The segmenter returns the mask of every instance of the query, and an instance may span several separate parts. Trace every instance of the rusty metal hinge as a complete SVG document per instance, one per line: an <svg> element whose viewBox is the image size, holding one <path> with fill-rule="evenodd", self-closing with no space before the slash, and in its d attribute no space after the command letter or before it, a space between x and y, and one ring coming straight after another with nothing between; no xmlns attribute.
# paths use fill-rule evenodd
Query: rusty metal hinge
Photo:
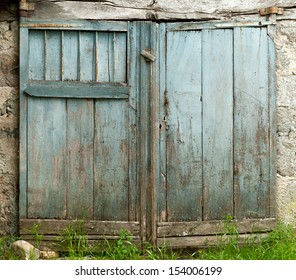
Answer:
<svg viewBox="0 0 296 280"><path fill-rule="evenodd" d="M260 16L264 16L273 14L282 15L284 14L284 8L279 8L281 7L272 6L274 7L263 8L265 9L260 9L259 12Z"/></svg>
<svg viewBox="0 0 296 280"><path fill-rule="evenodd" d="M35 9L35 4L30 2L27 1L29 0L19 0L19 15L23 17L27 17L29 12L33 12Z"/></svg>

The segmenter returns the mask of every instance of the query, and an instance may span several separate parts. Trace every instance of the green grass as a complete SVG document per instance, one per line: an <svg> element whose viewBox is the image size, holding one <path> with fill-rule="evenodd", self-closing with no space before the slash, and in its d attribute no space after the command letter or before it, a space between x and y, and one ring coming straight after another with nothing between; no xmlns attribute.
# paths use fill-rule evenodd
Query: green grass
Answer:
<svg viewBox="0 0 296 280"><path fill-rule="evenodd" d="M261 238L256 235L252 235L242 244L239 243L239 237L237 233L228 236L227 242L220 242L218 246L201 251L199 255L200 259L211 260L296 260L296 236L294 230L290 225L279 224L274 230L270 232L266 238Z"/></svg>
<svg viewBox="0 0 296 280"><path fill-rule="evenodd" d="M19 257L15 255L11 247L12 243L18 239L17 237L11 236L0 237L0 260L17 260L18 258Z"/></svg>
<svg viewBox="0 0 296 280"><path fill-rule="evenodd" d="M155 248L149 243L142 244L142 246L133 242L132 236L127 230L122 230L118 239L113 241L107 240L90 244L87 236L84 231L84 226L82 221L67 227L60 235L60 240L58 243L62 252L65 252L61 256L62 259L85 259L108 260L137 260L141 259L150 260L165 260L188 259L217 260L296 260L296 239L295 230L289 225L280 224L264 238L260 238L259 235L253 234L242 244L239 239L239 235L234 225L230 221L228 217L225 222L225 234L222 236L217 236L218 245L207 249L191 250L189 251L173 250L166 246ZM0 240L0 260L10 260L17 259L12 250L11 245L18 237L2 237ZM38 228L34 227L32 231L38 244L42 240L42 236L38 232Z"/></svg>

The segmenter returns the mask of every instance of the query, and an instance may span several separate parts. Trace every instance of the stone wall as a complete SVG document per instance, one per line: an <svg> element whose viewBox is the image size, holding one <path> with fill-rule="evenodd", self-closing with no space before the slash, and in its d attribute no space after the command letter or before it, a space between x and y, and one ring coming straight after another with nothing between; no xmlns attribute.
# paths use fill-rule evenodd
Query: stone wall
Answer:
<svg viewBox="0 0 296 280"><path fill-rule="evenodd" d="M1 6L0 21L0 144L0 231L0 235L7 234L13 234L17 233L18 209L18 204L17 200L18 194L18 130L18 111L18 58L18 22L16 19L16 6L6 5L8 6Z"/></svg>
<svg viewBox="0 0 296 280"><path fill-rule="evenodd" d="M277 22L276 49L276 53L277 57L276 64L277 94L277 121L278 125L277 130L277 170L278 174L277 183L277 203L278 215L283 221L296 224L296 20L283 20ZM296 11L294 8L294 13L296 16Z"/></svg>

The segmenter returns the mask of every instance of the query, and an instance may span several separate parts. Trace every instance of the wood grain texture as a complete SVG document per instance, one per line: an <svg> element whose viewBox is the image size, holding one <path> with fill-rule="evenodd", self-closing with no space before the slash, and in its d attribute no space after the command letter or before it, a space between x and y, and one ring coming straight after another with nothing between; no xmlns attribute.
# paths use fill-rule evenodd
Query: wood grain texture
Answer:
<svg viewBox="0 0 296 280"><path fill-rule="evenodd" d="M28 218L65 218L66 210L67 169L66 140L66 104L65 100L51 99L51 101L38 98L30 98L28 106L28 140L28 149L28 180L27 184L28 192L27 196L28 202Z"/></svg>
<svg viewBox="0 0 296 280"><path fill-rule="evenodd" d="M45 31L44 34L45 45L44 62L45 76L45 80L61 80L61 74L62 66L61 62L62 54L62 47L61 49L62 43L61 32L59 31Z"/></svg>
<svg viewBox="0 0 296 280"><path fill-rule="evenodd" d="M266 32L266 28L249 28L247 29L239 28L234 29L234 100L235 104L234 117L235 130L234 131L234 161L236 165L236 170L234 178L235 190L235 216L238 218L246 217L253 218L265 217L269 215L269 190L270 180L269 149L270 142L269 128L270 122L269 118L268 69L268 48Z"/></svg>
<svg viewBox="0 0 296 280"><path fill-rule="evenodd" d="M85 100L81 101L76 99L69 99L67 102L67 133L68 159L69 157L68 167L69 171L67 197L67 219L73 219L78 218L89 219L93 218L94 208L93 203L94 199L93 194L94 183L93 154L94 122L94 100Z"/></svg>
<svg viewBox="0 0 296 280"><path fill-rule="evenodd" d="M243 219L243 220L230 221L228 225L226 222L221 220L204 221L194 222L174 222L158 223L157 228L157 236L160 237L186 236L193 236L214 235L225 234L227 229L226 230L227 225L229 227L235 226L238 233L247 233L268 232L272 230L277 224L277 219Z"/></svg>
<svg viewBox="0 0 296 280"><path fill-rule="evenodd" d="M233 112L233 35L232 30L204 30L202 33L203 44L202 49L202 63L203 67L202 88L202 101L203 107L202 114L203 136L203 211L203 220L216 219L223 219L229 214L233 214Z"/></svg>
<svg viewBox="0 0 296 280"><path fill-rule="evenodd" d="M198 31L167 32L166 82L168 109L167 154L167 201L168 221L182 220L183 221L198 220L202 218L202 153L202 126L200 121L202 116L201 97L201 33Z"/></svg>
<svg viewBox="0 0 296 280"><path fill-rule="evenodd" d="M149 108L150 82L151 77L150 66L147 62L142 56L138 55L139 63L139 70L141 74L139 82L139 96L138 103L139 101L138 109L140 113L139 132L139 152L140 156L139 161L139 170L138 168L139 176L140 200L140 210L141 215L140 219L141 233L142 238L143 236L143 241L146 241L147 235L150 225L146 224L149 219L149 209L147 209L147 203L149 203L147 200L149 196L149 174L150 176L149 161L150 153L149 149L150 145L149 140L149 122L150 112ZM140 52L144 49L150 49L151 43L150 38L151 22L138 22L138 30L139 48Z"/></svg>
<svg viewBox="0 0 296 280"><path fill-rule="evenodd" d="M31 234L31 229L33 228L34 224L38 225L38 233L43 234L52 235L61 233L67 226L72 226L77 228L82 227L91 235L115 235L113 236L119 235L120 230L123 229L130 231L132 235L139 235L139 222L127 222L121 221L117 222L113 221L99 221L90 219L86 221L84 220L65 220L43 219L20 219L20 234L25 235Z"/></svg>
<svg viewBox="0 0 296 280"><path fill-rule="evenodd" d="M93 32L81 31L79 33L79 48L78 46L79 54L79 68L78 79L81 81L94 81L95 79L95 70L96 66L95 51L95 33Z"/></svg>
<svg viewBox="0 0 296 280"><path fill-rule="evenodd" d="M63 40L62 44L62 68L63 70L62 75L62 80L69 81L77 81L78 79L79 65L79 56L78 52L79 46L79 32L77 31L63 31L63 35L62 36Z"/></svg>
<svg viewBox="0 0 296 280"><path fill-rule="evenodd" d="M156 196L157 202L157 218L159 222L167 221L167 177L166 154L167 122L168 115L167 108L166 97L167 99L166 82L166 77L165 79L166 71L166 67L162 67L166 65L166 23L161 23L159 27L159 65L158 64L159 70L159 104L160 102L159 111L159 158L159 183Z"/></svg>
<svg viewBox="0 0 296 280"><path fill-rule="evenodd" d="M29 78L29 33L27 29L20 28L20 37L23 43L22 47L20 49L20 98L20 120L19 125L20 133L19 138L20 144L19 149L20 147L19 154L20 158L19 165L19 214L20 218L26 218L27 216L27 167L27 126L28 102L27 97L23 94L24 90L27 86L27 82Z"/></svg>
<svg viewBox="0 0 296 280"><path fill-rule="evenodd" d="M158 238L157 241L157 246L161 247L162 246L175 249L180 248L200 248L221 245L221 243L229 244L229 237L227 236L191 236L189 237L178 237ZM245 242L250 240L251 237L252 239L252 235L248 234L241 234L239 235L238 236L238 244L241 245L245 244ZM259 243L262 238L266 238L268 236L269 235L267 233L259 234L256 235L257 239L253 240L256 245L256 241L257 242Z"/></svg>
<svg viewBox="0 0 296 280"><path fill-rule="evenodd" d="M102 19L133 20L137 19L142 20L156 19L161 20L192 19L206 20L226 18L226 19L245 16L250 17L254 16L258 19L263 18L259 16L259 9L272 6L287 7L291 7L295 6L295 1L291 0L270 0L266 1L258 0L252 1L250 0L246 1L242 0L230 1L224 0L198 1L182 0L184 1L173 0L169 1L165 0L161 0L153 2L150 0L141 0L131 1L125 0L103 1L53 1L49 0L43 1L36 0L34 17L39 18L47 18L54 17L59 18Z"/></svg>
<svg viewBox="0 0 296 280"><path fill-rule="evenodd" d="M138 124L136 112L130 113L128 100L131 86L127 86L127 24L111 23L108 30L92 30L93 24L87 24L88 30L83 29L79 31L41 29L28 31L22 27L27 33L23 35L25 43L28 36L26 52L29 77L25 75L22 95L29 103L28 108L25 107L23 123L24 132L28 134L23 142L26 146L23 161L28 164L22 183L22 214L31 218L42 218L73 219L78 218L127 221L130 219L130 207L133 214L132 220L136 220L138 209L136 204L138 193L136 182L136 171L130 171L129 159L136 161L133 169L137 169L137 154L132 154L130 147L135 148L137 141L134 127ZM133 199L129 201L130 181L132 182ZM135 105L138 92L133 90L132 94ZM109 32L116 27L125 32Z"/></svg>
<svg viewBox="0 0 296 280"><path fill-rule="evenodd" d="M66 214L67 167L66 142L66 100L54 99L50 101L39 98L29 98L28 103L28 140L28 173L28 217L33 218L64 218ZM60 52L60 34L54 31L49 33L42 31L31 31L29 35L29 70L31 79L41 80L45 79L52 80L60 79L60 64L53 59L56 55L52 52L58 50L57 60L60 60L59 56Z"/></svg>
<svg viewBox="0 0 296 280"><path fill-rule="evenodd" d="M128 130L127 103L124 101L97 101L95 104L95 115L94 160L94 193L95 197L94 206L94 218L100 220L107 220L124 221L128 220L129 205L128 194L129 186L128 175Z"/></svg>
<svg viewBox="0 0 296 280"><path fill-rule="evenodd" d="M29 44L28 48L29 64L29 79L34 80L41 80L45 79L45 36L44 31L36 30L30 30L29 33Z"/></svg>
<svg viewBox="0 0 296 280"><path fill-rule="evenodd" d="M129 197L130 201L129 208L129 221L139 221L141 214L139 210L140 201L139 178L138 174L139 162L139 140L138 142L139 128L138 122L139 112L138 108L139 104L138 100L139 98L139 62L140 64L139 58L136 54L140 53L138 38L139 34L136 22L129 22L129 32L128 36L129 48L127 48L127 81L129 85L131 85L129 97L129 105L128 103L129 111L129 129L129 156Z"/></svg>
<svg viewBox="0 0 296 280"><path fill-rule="evenodd" d="M22 26L22 37L27 44L22 51L22 61L27 68L22 67L21 100L22 111L21 170L21 217L48 219L48 227L58 225L54 219L66 219L85 218L89 221L106 221L106 223L91 225L87 230L95 239L104 236L119 236L113 230L115 222L126 228L130 220L139 232L132 234L145 240L150 236L158 245L168 237L174 246L199 244L199 237L223 232L217 226L216 220L224 220L228 213L236 216L241 233L268 230L274 225L265 218L276 215L271 206L274 195L275 162L275 127L274 44L267 34L267 27L249 27L205 25L186 23L131 22L123 24L119 22L108 25L82 21L69 22L61 20L52 23L26 19ZM147 61L141 54L144 49L157 57L154 62Z"/></svg>
<svg viewBox="0 0 296 280"><path fill-rule="evenodd" d="M24 92L30 96L37 97L42 97L53 98L57 97L62 98L76 98L84 99L88 98L103 99L128 99L129 95L129 87L123 85L111 84L78 83L56 82L47 82L45 83L39 82L37 83L31 83L25 88Z"/></svg>

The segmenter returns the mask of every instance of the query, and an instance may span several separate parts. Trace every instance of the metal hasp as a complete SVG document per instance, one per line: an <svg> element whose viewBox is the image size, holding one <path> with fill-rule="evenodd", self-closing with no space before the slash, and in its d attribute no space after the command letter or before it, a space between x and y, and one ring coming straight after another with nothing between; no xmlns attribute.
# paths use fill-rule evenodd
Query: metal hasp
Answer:
<svg viewBox="0 0 296 280"><path fill-rule="evenodd" d="M141 55L145 58L146 62L154 62L156 58L156 56L151 53L151 50L142 50Z"/></svg>
<svg viewBox="0 0 296 280"><path fill-rule="evenodd" d="M284 13L284 8L279 8L281 7L272 6L274 7L263 8L265 9L260 9L259 12L260 16L263 16L272 14L283 15Z"/></svg>

